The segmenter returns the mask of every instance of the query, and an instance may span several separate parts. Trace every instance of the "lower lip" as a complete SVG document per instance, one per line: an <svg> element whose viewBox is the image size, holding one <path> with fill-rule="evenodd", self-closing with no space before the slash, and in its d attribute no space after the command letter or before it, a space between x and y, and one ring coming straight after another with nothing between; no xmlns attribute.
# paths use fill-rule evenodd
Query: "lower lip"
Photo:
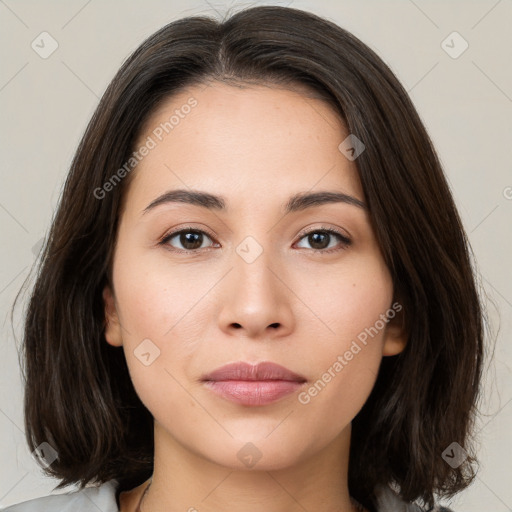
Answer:
<svg viewBox="0 0 512 512"><path fill-rule="evenodd" d="M249 406L259 406L269 404L295 392L302 387L303 383L292 381L277 380L261 381L242 381L228 380L226 381L206 381L205 384L211 391L233 402Z"/></svg>

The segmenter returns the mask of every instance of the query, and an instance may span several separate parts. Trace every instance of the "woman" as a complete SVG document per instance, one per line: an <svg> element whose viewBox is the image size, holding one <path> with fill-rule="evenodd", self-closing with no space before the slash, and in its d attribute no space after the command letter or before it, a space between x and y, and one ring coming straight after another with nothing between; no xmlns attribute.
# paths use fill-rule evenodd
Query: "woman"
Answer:
<svg viewBox="0 0 512 512"><path fill-rule="evenodd" d="M466 237L435 150L406 92L384 62L360 40L331 22L301 10L273 6L246 9L221 22L204 17L189 17L169 24L147 39L123 65L105 92L75 155L44 253L27 314L24 335L26 374L25 412L27 439L48 474L60 479L60 487L78 483L82 491L37 499L6 509L10 512L39 510L168 511L399 511L440 510L434 496L454 496L474 479L470 438L482 367L482 314Z"/></svg>

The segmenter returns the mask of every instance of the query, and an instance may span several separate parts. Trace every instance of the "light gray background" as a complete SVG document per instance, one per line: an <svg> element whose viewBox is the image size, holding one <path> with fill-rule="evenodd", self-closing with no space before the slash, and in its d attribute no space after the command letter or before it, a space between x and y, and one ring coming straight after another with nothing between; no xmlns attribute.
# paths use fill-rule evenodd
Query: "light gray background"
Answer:
<svg viewBox="0 0 512 512"><path fill-rule="evenodd" d="M311 1L265 2L302 8L327 17L357 35L385 60L408 90L438 150L477 260L485 292L497 307L490 306L491 327L498 333L494 360L488 368L481 409L484 414L477 423L481 469L473 485L450 502L456 512L512 511L511 464L512 396L511 345L512 277L510 269L512 250L512 127L512 0L451 1L415 0L388 1L326 0ZM57 482L42 476L26 447L23 434L22 389L16 347L9 318L11 303L34 261L40 241L49 226L71 158L98 100L123 60L149 35L165 24L183 16L197 14L223 15L230 5L236 9L264 2L213 3L201 0L178 1L150 0L135 2L88 0L56 1L0 0L0 81L1 131L0 221L2 241L0 257L0 307L2 312L0 374L0 507L50 493ZM30 46L43 30L49 32L60 46L51 56L44 60ZM443 50L442 42L456 30L470 46L456 59ZM461 48L461 40L447 39L453 53ZM21 312L15 316L15 331L20 338Z"/></svg>

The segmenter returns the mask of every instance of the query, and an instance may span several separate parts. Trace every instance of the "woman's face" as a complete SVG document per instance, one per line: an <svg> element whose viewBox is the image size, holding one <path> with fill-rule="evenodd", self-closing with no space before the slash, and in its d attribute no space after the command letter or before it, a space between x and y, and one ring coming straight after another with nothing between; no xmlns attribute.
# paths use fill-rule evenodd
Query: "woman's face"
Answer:
<svg viewBox="0 0 512 512"><path fill-rule="evenodd" d="M151 116L136 146L141 157L125 195L113 263L113 290L106 288L107 342L123 348L135 390L156 421L156 442L187 450L214 463L233 468L251 467L255 460L261 470L287 467L319 452L341 437L366 400L374 384L382 356L400 353L406 341L396 324L399 308L393 307L393 284L373 233L355 163L337 147L349 135L327 103L292 91L263 86L239 88L213 82L207 86L195 86L172 97ZM241 381L243 374L215 376L207 383L206 376L227 363L277 363L300 377L272 373L252 374L253 381ZM290 201L291 197L321 193L339 194L349 200ZM186 198L191 193L210 194L201 205ZM177 202L162 194L182 190ZM396 320L383 322L390 310Z"/></svg>

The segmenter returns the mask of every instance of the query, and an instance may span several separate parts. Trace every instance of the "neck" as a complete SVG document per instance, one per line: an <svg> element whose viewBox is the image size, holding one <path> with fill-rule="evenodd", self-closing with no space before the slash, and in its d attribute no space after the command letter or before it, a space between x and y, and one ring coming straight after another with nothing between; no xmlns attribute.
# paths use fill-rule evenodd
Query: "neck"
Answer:
<svg viewBox="0 0 512 512"><path fill-rule="evenodd" d="M216 511L231 512L242 510L246 512L301 512L320 509L324 512L356 512L357 508L349 496L347 478L350 441L350 424L342 433L323 449L311 456L304 455L287 467L270 467L268 463L259 470L257 464L250 469L222 466L186 448L173 438L155 421L155 449L154 470L150 488L142 501L141 512L179 511L198 512L212 512ZM147 483L142 487L147 488Z"/></svg>

